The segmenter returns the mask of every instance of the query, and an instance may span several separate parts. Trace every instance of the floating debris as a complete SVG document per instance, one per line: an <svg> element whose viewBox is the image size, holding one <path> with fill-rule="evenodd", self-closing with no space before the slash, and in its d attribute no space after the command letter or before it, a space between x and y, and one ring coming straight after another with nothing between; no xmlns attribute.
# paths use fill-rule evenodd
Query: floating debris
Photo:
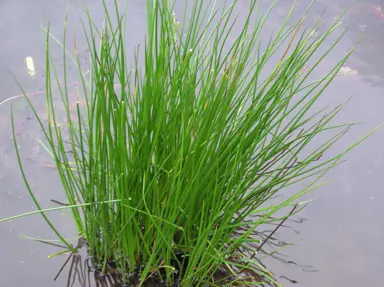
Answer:
<svg viewBox="0 0 384 287"><path fill-rule="evenodd" d="M26 59L25 60L28 71L28 73L32 76L34 76L36 74L34 64L33 58L31 57L26 57Z"/></svg>

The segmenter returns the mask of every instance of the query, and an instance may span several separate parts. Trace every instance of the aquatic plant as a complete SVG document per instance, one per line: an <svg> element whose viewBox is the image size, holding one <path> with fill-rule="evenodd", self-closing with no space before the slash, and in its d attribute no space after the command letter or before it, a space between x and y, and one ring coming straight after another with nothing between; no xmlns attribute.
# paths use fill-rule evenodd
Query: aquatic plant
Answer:
<svg viewBox="0 0 384 287"><path fill-rule="evenodd" d="M81 239L86 244L93 262L100 272L118 272L122 280L143 284L148 280L160 278L169 284L177 283L181 286L257 285L262 282L277 286L274 276L259 260L266 239L256 235L262 225L271 221L272 216L286 207L295 208L299 197L320 185L319 178L340 160L345 151L330 158L325 152L349 129L350 125L333 126L330 122L341 109L315 111L314 105L350 55L352 49L320 79L311 81L313 72L344 35L338 32L339 18L322 33L318 32L319 20L311 27L305 27L305 13L298 19L292 19L293 6L280 29L261 44L260 35L276 0L264 14L259 11L256 0L250 0L247 15L235 22L236 0L218 9L215 1L185 1L184 14L179 24L174 13L174 3L167 0L147 0L147 31L145 45L136 49L134 67L129 67L126 45L125 15L115 1L116 12L110 12L104 2L105 20L103 29L99 29L88 12L84 33L89 47L90 73L84 75L77 52L72 58L79 69L82 100L71 106L66 85L67 54L65 38L63 42L64 87L58 89L66 112L66 123L58 119L53 85L62 86L50 56L50 43L52 39L48 28L46 39L46 86L47 122L35 114L45 134L46 147L53 158L68 200L65 205L53 209L70 208ZM28 189L39 210L58 237L72 253L77 251L60 233L59 228L53 225L36 199L29 185L17 150L20 166ZM304 180L306 187L284 201L272 200L276 194ZM328 139L320 143L315 140L319 134L329 135ZM333 35L331 46L324 45ZM272 62L274 67L266 72Z"/></svg>

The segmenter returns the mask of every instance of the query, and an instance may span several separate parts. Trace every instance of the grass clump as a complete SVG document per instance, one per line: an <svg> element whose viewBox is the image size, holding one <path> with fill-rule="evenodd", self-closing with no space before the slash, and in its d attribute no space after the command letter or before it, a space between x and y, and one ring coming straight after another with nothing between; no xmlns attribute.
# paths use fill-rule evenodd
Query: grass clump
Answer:
<svg viewBox="0 0 384 287"><path fill-rule="evenodd" d="M52 86L61 83L50 58L50 36L47 32L46 90L47 122L37 117L44 131L48 148L56 164L80 236L84 238L94 264L103 272L116 268L125 282L142 285L151 278L160 278L170 286L205 286L278 284L273 275L259 262L259 253L263 251L261 238L253 235L277 212L286 206L293 206L296 199L316 186L317 179L339 160L343 153L331 158L322 155L350 126L333 126L329 123L339 110L314 112L313 106L347 59L349 52L323 77L315 81L309 81L312 72L340 40L339 35L329 48L323 42L335 33L340 24L339 19L322 34L316 34L319 22L312 27L304 29L304 15L295 21L291 19L293 7L279 31L261 45L260 36L271 9L260 15L256 0L249 0L249 8L236 34L235 11L238 1L232 1L223 9L216 8L215 1L185 1L185 14L180 23L176 21L173 2L166 0L147 0L147 31L145 45L136 51L133 70L128 66L124 15L115 1L116 12L109 12L105 4L105 26L99 30L88 13L88 22L84 31L88 44L91 66L89 76L82 73L78 54L73 58L79 68L83 102L78 102L72 110L66 86L66 63L64 69L64 88L58 89L66 112L66 123L59 123ZM308 186L283 202L269 201L281 190L310 177ZM334 129L338 131L331 138L314 147L315 136ZM70 250L75 250L44 215L51 227ZM276 59L276 63L270 73L266 73L266 66ZM238 276L244 270L251 276ZM30 193L40 208L25 178ZM66 48L62 59L66 62Z"/></svg>

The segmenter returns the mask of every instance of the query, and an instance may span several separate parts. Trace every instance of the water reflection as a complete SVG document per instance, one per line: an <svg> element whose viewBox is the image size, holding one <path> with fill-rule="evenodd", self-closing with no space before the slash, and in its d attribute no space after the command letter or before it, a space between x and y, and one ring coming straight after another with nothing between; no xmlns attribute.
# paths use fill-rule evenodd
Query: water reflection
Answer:
<svg viewBox="0 0 384 287"><path fill-rule="evenodd" d="M350 30L349 34L352 40L357 42L363 34L363 39L357 47L355 52L351 58L350 62L351 68L357 71L363 82L367 82L375 86L384 86L384 59L383 55L384 43L384 0L379 0L373 1L360 1L353 6L348 14L348 19L350 23Z"/></svg>

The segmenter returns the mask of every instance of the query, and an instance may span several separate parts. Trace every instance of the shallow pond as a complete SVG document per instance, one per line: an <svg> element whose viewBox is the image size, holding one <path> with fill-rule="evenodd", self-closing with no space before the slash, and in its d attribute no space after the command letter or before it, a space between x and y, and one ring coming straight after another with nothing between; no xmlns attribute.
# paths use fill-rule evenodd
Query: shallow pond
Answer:
<svg viewBox="0 0 384 287"><path fill-rule="evenodd" d="M384 248L381 243L384 236L382 220L384 216L384 194L382 190L384 183L384 130L380 130L363 144L350 152L346 157L346 161L328 174L325 179L333 182L308 195L306 199L314 199L299 216L306 219L302 224L290 224L301 233L296 233L289 229L280 229L279 236L284 239L294 241L295 245L286 249L284 260L300 264L284 263L271 259L266 261L285 286L309 286L313 287L334 286L382 286L381 274L384 263ZM65 0L0 0L0 35L2 42L0 49L0 178L0 218L31 211L34 207L22 180L15 156L11 132L10 109L12 103L15 116L15 127L26 172L38 199L44 207L54 206L50 199L64 200L55 171L50 165L48 156L37 140L42 137L37 124L25 102L19 98L3 103L8 98L20 95L20 91L12 76L13 73L25 90L30 94L40 111L44 113L44 34L39 25L51 19L51 32L61 40L66 6ZM365 36L344 68L345 75L338 77L323 96L320 104L334 107L354 96L337 118L337 122L363 122L351 130L330 152L336 153L359 139L384 120L384 4L384 0L365 0L359 2L346 13L344 26L349 28L345 38L330 57L323 64L325 68L346 52L364 33ZM23 237L56 239L39 215L0 224L1 247L0 252L1 259L0 264L1 286L66 286L67 268L55 283L53 279L68 255L47 259L48 255L60 251L55 247L31 241ZM130 41L133 45L143 37L145 20L141 15L145 10L145 0L133 0L127 28L133 27ZM308 17L315 19L327 5L325 21L332 21L350 2L343 0L325 0L315 4ZM83 15L81 1L69 1L68 10L69 35L68 46L73 44L73 31L81 35L80 19ZM270 18L265 34L279 26L293 1L280 1ZM58 212L49 215L67 237L72 237L75 231L68 212ZM85 1L98 22L102 22L102 9L92 1ZM87 52L83 41L79 38L77 43L82 61L87 64ZM53 59L59 68L63 63L58 45L53 51ZM76 72L74 68L68 75L68 81L75 94L76 82ZM25 62L27 56L34 60L34 72L27 69ZM298 11L302 11L308 1L300 0L298 4ZM239 9L246 9L248 0L244 0L244 5L240 4ZM294 279L297 283L292 283L284 278ZM73 286L83 286L78 282Z"/></svg>

